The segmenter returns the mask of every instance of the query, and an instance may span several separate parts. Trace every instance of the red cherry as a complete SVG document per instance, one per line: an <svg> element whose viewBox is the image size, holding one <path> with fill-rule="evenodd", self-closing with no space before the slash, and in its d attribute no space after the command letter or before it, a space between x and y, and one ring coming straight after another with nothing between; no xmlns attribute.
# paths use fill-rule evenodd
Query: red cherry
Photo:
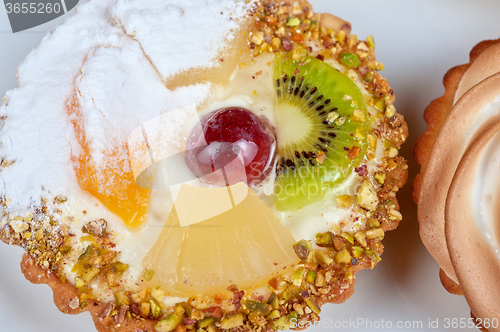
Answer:
<svg viewBox="0 0 500 332"><path fill-rule="evenodd" d="M199 124L193 131L187 143L186 162L191 171L207 182L222 185L234 184L242 179L246 175L246 182L250 185L255 185L263 181L271 171L276 149L276 137L274 128L265 117L256 115L248 110L240 107L229 107L214 111L204 117ZM224 169L226 179L221 176L220 169Z"/></svg>

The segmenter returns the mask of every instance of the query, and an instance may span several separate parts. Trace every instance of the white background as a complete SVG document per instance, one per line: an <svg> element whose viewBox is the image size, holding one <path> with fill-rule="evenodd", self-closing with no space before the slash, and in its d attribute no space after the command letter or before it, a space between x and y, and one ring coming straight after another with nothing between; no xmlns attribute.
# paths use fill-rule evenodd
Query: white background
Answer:
<svg viewBox="0 0 500 332"><path fill-rule="evenodd" d="M382 72L396 92L396 107L404 116L409 125L411 135L401 152L409 160L410 178L406 187L398 193L404 219L398 229L386 235L384 242L386 249L381 263L372 271L363 271L358 274L355 295L343 305L327 305L322 308L323 327L314 327L313 331L325 331L327 326L333 328L361 319L369 321L375 326L385 325L376 330L388 330L387 323L392 323L393 330L414 331L454 331L445 327L445 319L469 319L469 311L465 298L448 294L441 286L438 277L438 266L424 248L419 238L415 206L410 197L411 184L419 169L412 156L413 144L426 127L422 117L423 111L430 101L442 95L444 91L441 81L446 71L453 66L468 62L468 54L472 47L481 40L500 38L500 1L490 0L423 0L419 1L401 0L310 0L316 12L330 12L351 22L353 26L353 32L362 40L371 34L375 37L377 59L385 64L386 69ZM20 274L19 264L22 250L0 243L0 331L33 332L56 332L60 331L89 332L94 331L92 321L87 313L75 317L59 313L52 301L51 291L44 285L32 285ZM0 95L16 86L16 67L51 28L65 20L65 16L28 31L12 34L5 9L0 4ZM422 321L422 328L395 328L398 321L410 323ZM368 331L375 330L363 325L347 327L352 331ZM429 329L428 322L438 320L438 329Z"/></svg>

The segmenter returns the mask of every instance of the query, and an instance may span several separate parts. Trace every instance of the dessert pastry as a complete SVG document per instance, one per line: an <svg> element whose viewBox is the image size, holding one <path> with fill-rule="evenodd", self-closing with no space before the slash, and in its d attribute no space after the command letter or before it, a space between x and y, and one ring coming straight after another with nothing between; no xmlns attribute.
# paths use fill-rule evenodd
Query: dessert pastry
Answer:
<svg viewBox="0 0 500 332"><path fill-rule="evenodd" d="M137 0L91 0L80 4L77 13L45 38L19 68L19 89L7 92L1 106L2 207L1 240L26 248L21 268L29 281L51 285L57 307L66 313L90 312L98 331L272 330L304 327L318 321L322 304L343 302L352 295L357 271L374 267L381 259L384 232L396 228L402 218L395 195L407 178L407 165L398 150L408 136L407 126L394 107L395 93L378 71L384 68L375 58L373 37L358 41L349 23L329 14L315 14L306 1L269 2L221 0L202 4L184 1L143 3Z"/></svg>
<svg viewBox="0 0 500 332"><path fill-rule="evenodd" d="M499 288L496 279L500 271L498 223L495 210L498 183L494 175L498 172L498 97L500 93L500 45L499 40L481 42L470 52L470 63L452 68L444 77L445 94L431 103L423 114L429 127L418 140L414 150L416 159L422 166L421 173L417 176L413 189L414 199L418 205L418 214L422 241L441 267L440 277L444 287L451 293L465 295L473 317L477 317L477 321L490 331L499 331L498 321L500 314Z"/></svg>

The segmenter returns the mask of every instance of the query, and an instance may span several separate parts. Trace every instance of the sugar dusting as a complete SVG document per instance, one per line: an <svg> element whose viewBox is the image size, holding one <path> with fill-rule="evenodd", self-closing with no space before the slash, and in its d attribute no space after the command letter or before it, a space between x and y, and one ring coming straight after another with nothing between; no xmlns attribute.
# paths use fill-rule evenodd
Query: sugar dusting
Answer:
<svg viewBox="0 0 500 332"><path fill-rule="evenodd" d="M214 59L222 49L221 35L229 42L234 39L234 33L239 27L235 17L243 17L250 6L242 1L236 1L218 0L214 1L202 0L172 0L167 2L162 0L148 1L145 8L143 0L118 0L115 6L115 18L123 27L126 32L140 43L146 54L152 61L163 79L194 67L209 68L219 63L211 61L207 62L207 59Z"/></svg>
<svg viewBox="0 0 500 332"><path fill-rule="evenodd" d="M125 140L131 130L145 121L167 111L193 103L193 95L198 101L208 95L208 85L197 85L172 91L164 87L161 80L178 71L187 70L193 66L210 67L212 55L225 45L220 42L226 38L236 26L238 18L246 13L247 3L223 0L205 5L195 1L173 3L169 6L163 5L161 1L148 2L149 11L137 14L136 7L145 5L139 1L92 0L80 2L76 14L45 37L39 47L31 52L18 69L19 88L7 92L0 107L0 116L4 118L0 135L0 155L3 160L16 162L1 171L2 184L0 194L11 199L10 212L24 211L30 206L38 204L41 196L65 195L75 200L88 199L75 184L76 178L71 162L71 156L79 153L79 146L68 120L66 110L67 104L78 85L89 136L96 151L101 151L107 147L109 140ZM199 41L184 48L185 40ZM133 30L136 40L126 34ZM164 22L157 26L151 22ZM84 75L91 70L94 75ZM219 10L225 14L215 15ZM112 131L114 137L108 137Z"/></svg>

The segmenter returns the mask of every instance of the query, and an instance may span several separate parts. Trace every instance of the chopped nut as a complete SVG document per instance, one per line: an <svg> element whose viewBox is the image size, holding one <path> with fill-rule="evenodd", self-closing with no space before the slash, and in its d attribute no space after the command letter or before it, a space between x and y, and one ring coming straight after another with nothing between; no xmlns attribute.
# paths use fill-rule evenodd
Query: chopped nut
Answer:
<svg viewBox="0 0 500 332"><path fill-rule="evenodd" d="M155 271L151 270L146 270L144 274L144 278L146 281L150 281L154 276L155 275Z"/></svg>
<svg viewBox="0 0 500 332"><path fill-rule="evenodd" d="M151 315L155 318L157 318L161 316L162 311L160 306L154 299L150 299L149 302L151 306Z"/></svg>
<svg viewBox="0 0 500 332"><path fill-rule="evenodd" d="M295 244L293 248L296 254L302 261L306 261L307 262L311 260L312 254L312 245L310 241L302 240Z"/></svg>
<svg viewBox="0 0 500 332"><path fill-rule="evenodd" d="M322 164L325 161L326 157L325 153L321 151L318 151L317 153L316 162L317 160L318 164Z"/></svg>
<svg viewBox="0 0 500 332"><path fill-rule="evenodd" d="M295 45L297 46L293 51L292 59L295 61L299 62L304 60L309 54L309 52L304 48L296 44Z"/></svg>
<svg viewBox="0 0 500 332"><path fill-rule="evenodd" d="M326 288L322 288L318 289L318 293L322 294L320 295L325 295L329 293L329 289L327 286Z"/></svg>
<svg viewBox="0 0 500 332"><path fill-rule="evenodd" d="M364 123L365 121L366 123L366 117L364 112L358 109L355 109L353 112L352 119L355 121Z"/></svg>
<svg viewBox="0 0 500 332"><path fill-rule="evenodd" d="M103 218L97 220L91 221L86 224L82 227L82 232L93 235L94 236L102 236L105 232L106 231L107 223Z"/></svg>
<svg viewBox="0 0 500 332"><path fill-rule="evenodd" d="M356 54L348 52L344 53L343 53L339 56L340 62L349 68L354 68L358 67L361 63L361 62Z"/></svg>
<svg viewBox="0 0 500 332"><path fill-rule="evenodd" d="M360 166L355 168L355 172L361 177L366 177L368 174L368 170L366 165L362 165Z"/></svg>
<svg viewBox="0 0 500 332"><path fill-rule="evenodd" d="M125 318L126 314L127 313L129 308L127 305L122 305L124 306L121 306L119 311L117 315L113 318L115 318L114 320L115 324L119 324L123 322Z"/></svg>
<svg viewBox="0 0 500 332"><path fill-rule="evenodd" d="M341 195L337 197L337 204L342 207L347 207L351 206L353 202L352 197L353 196L347 195Z"/></svg>
<svg viewBox="0 0 500 332"><path fill-rule="evenodd" d="M282 38L281 42L284 50L288 52L289 51L292 49L292 42L287 38Z"/></svg>
<svg viewBox="0 0 500 332"><path fill-rule="evenodd" d="M251 311L256 313L262 316L266 316L267 315L272 311L272 306L264 302L260 302L258 301L247 300L245 304L246 308ZM218 318L222 318L222 310L218 307L220 311L220 317Z"/></svg>
<svg viewBox="0 0 500 332"><path fill-rule="evenodd" d="M85 283L89 283L98 273L99 275L100 269L96 267L92 267L88 269L83 273L82 278Z"/></svg>
<svg viewBox="0 0 500 332"><path fill-rule="evenodd" d="M345 122L346 118L345 115L344 117L340 117L335 120L334 123L335 125L340 126Z"/></svg>
<svg viewBox="0 0 500 332"><path fill-rule="evenodd" d="M127 293L128 292L123 291L118 291L114 293L115 300L118 307L120 307L123 305L128 305L129 307L130 303L129 297Z"/></svg>
<svg viewBox="0 0 500 332"><path fill-rule="evenodd" d="M198 320L197 327L200 330L206 328L211 325L217 321L217 319L213 317L207 317L209 318L205 318L199 321Z"/></svg>
<svg viewBox="0 0 500 332"><path fill-rule="evenodd" d="M372 229L374 228L378 228L380 227L380 223L377 219L371 218L367 220L367 224L368 228Z"/></svg>
<svg viewBox="0 0 500 332"><path fill-rule="evenodd" d="M384 184L386 177L386 173L382 172L379 172L374 174L374 177L380 184Z"/></svg>
<svg viewBox="0 0 500 332"><path fill-rule="evenodd" d="M309 270L306 274L306 281L312 284L314 284L317 276L316 272L312 270ZM301 295L304 297L307 297L303 295Z"/></svg>
<svg viewBox="0 0 500 332"><path fill-rule="evenodd" d="M334 111L333 111L328 114L326 119L328 123L333 124L335 120L339 118L339 116L340 116L338 112Z"/></svg>
<svg viewBox="0 0 500 332"><path fill-rule="evenodd" d="M300 23L300 19L296 17L289 17L287 20L286 25L290 27L298 26Z"/></svg>
<svg viewBox="0 0 500 332"><path fill-rule="evenodd" d="M389 149L385 151L385 156L391 158L392 158L396 157L399 153L398 149L394 147L390 147Z"/></svg>
<svg viewBox="0 0 500 332"><path fill-rule="evenodd" d="M149 316L150 311L151 307L151 304L148 302L143 302L141 303L140 304L140 315L145 318Z"/></svg>
<svg viewBox="0 0 500 332"><path fill-rule="evenodd" d="M395 130L402 127L404 123L403 117L397 114L396 114L389 119L388 123L391 129ZM405 135L400 137L394 137L394 141L396 142L401 141L399 142L404 142L406 139ZM401 134L401 130L397 130L400 132Z"/></svg>
<svg viewBox="0 0 500 332"><path fill-rule="evenodd" d="M239 314L230 315L226 317L221 321L220 326L223 329L229 329L238 327L243 325L243 314L239 313Z"/></svg>
<svg viewBox="0 0 500 332"><path fill-rule="evenodd" d="M375 49L375 43L374 39L372 35L369 35L367 38L366 42L367 42L369 48L373 50Z"/></svg>
<svg viewBox="0 0 500 332"><path fill-rule="evenodd" d="M357 158L361 150L361 148L356 146L353 146L349 151L347 154L347 155L349 159L353 159Z"/></svg>
<svg viewBox="0 0 500 332"><path fill-rule="evenodd" d="M163 290L159 290L155 289L153 291L152 289L150 293L153 298L159 303L163 302L164 295L164 291Z"/></svg>
<svg viewBox="0 0 500 332"><path fill-rule="evenodd" d="M353 254L354 258L359 258L364 253L364 249L358 246L353 246L352 249Z"/></svg>
<svg viewBox="0 0 500 332"><path fill-rule="evenodd" d="M398 220L402 220L402 214L398 211L394 209L389 209L388 212L389 216L389 220L394 221Z"/></svg>
<svg viewBox="0 0 500 332"><path fill-rule="evenodd" d="M333 40L329 37L325 37L323 40L323 44L325 48L330 49L335 45Z"/></svg>
<svg viewBox="0 0 500 332"><path fill-rule="evenodd" d="M291 324L290 319L288 316L284 316L282 317L281 317L277 320L274 323L274 324L278 330L288 330L291 328Z"/></svg>
<svg viewBox="0 0 500 332"><path fill-rule="evenodd" d="M284 36L285 32L285 28L283 27L281 27L277 29L275 33L276 35L276 36L280 37Z"/></svg>
<svg viewBox="0 0 500 332"><path fill-rule="evenodd" d="M396 114L396 110L395 106L391 104L387 106L385 111L385 115L387 118L391 118Z"/></svg>
<svg viewBox="0 0 500 332"><path fill-rule="evenodd" d="M313 251L317 260L318 261L326 265L330 265L333 261L333 259L326 251L318 249L317 249Z"/></svg>
<svg viewBox="0 0 500 332"><path fill-rule="evenodd" d="M75 280L75 286L76 288L80 288L84 286L85 284L85 283L82 278L78 277L76 277Z"/></svg>
<svg viewBox="0 0 500 332"><path fill-rule="evenodd" d="M54 196L54 201L58 203L63 203L67 201L67 198L63 196L56 196L55 198Z"/></svg>
<svg viewBox="0 0 500 332"><path fill-rule="evenodd" d="M272 39L271 46L274 48L272 49L276 49L276 50L280 48L281 42L282 42L280 38L275 37Z"/></svg>
<svg viewBox="0 0 500 332"><path fill-rule="evenodd" d="M380 262L381 260L380 256L378 254L375 250L371 250L371 249L366 251L367 256L373 261L376 262Z"/></svg>
<svg viewBox="0 0 500 332"><path fill-rule="evenodd" d="M333 273L331 271L327 271L325 274L325 280L326 284L328 284L332 281L333 277Z"/></svg>
<svg viewBox="0 0 500 332"><path fill-rule="evenodd" d="M305 271L304 267L301 266L294 271L291 278L292 278L292 282L295 286L299 286L302 284L302 280L304 276Z"/></svg>
<svg viewBox="0 0 500 332"><path fill-rule="evenodd" d="M397 168L398 165L397 164L393 159L389 159L387 162L388 166L390 170L395 170L393 169Z"/></svg>
<svg viewBox="0 0 500 332"><path fill-rule="evenodd" d="M79 308L80 304L79 299L78 297L74 297L76 298L72 298L68 305L70 308L75 310L75 309Z"/></svg>
<svg viewBox="0 0 500 332"><path fill-rule="evenodd" d="M365 180L360 187L356 196L357 201L360 206L370 211L375 211L377 206L379 202L376 191L372 184L369 180Z"/></svg>
<svg viewBox="0 0 500 332"><path fill-rule="evenodd" d="M366 234L363 232L359 232L357 233L356 233L354 237L355 237L358 242L363 246L366 247L367 245L366 238Z"/></svg>
<svg viewBox="0 0 500 332"><path fill-rule="evenodd" d="M378 238L380 239L384 237L384 230L381 228L375 228L377 229L373 229L366 231L366 238L369 239L374 239Z"/></svg>
<svg viewBox="0 0 500 332"><path fill-rule="evenodd" d="M354 244L354 239L352 235L348 233L341 233L340 236L348 241L349 243Z"/></svg>
<svg viewBox="0 0 500 332"><path fill-rule="evenodd" d="M334 247L336 251L340 251L344 248L345 248L347 244L345 239L339 236L335 236L334 238L333 236L333 247Z"/></svg>
<svg viewBox="0 0 500 332"><path fill-rule="evenodd" d="M263 42L264 40L264 36L263 32L254 32L251 38L251 42L252 42L256 45L260 46Z"/></svg>
<svg viewBox="0 0 500 332"><path fill-rule="evenodd" d="M330 232L326 232L324 233L318 233L316 236L316 243L318 246L327 247L331 247L332 245L332 240L333 234Z"/></svg>
<svg viewBox="0 0 500 332"><path fill-rule="evenodd" d="M346 264L350 263L352 257L351 256L349 252L345 248L338 252L335 258L336 262L339 264Z"/></svg>
<svg viewBox="0 0 500 332"><path fill-rule="evenodd" d="M130 265L126 264L120 262L116 262L112 264L111 265L110 267L112 271L118 273L122 273L128 270L129 266Z"/></svg>
<svg viewBox="0 0 500 332"><path fill-rule="evenodd" d="M368 51L369 49L367 45L363 42L361 42L357 45L357 49L364 51Z"/></svg>
<svg viewBox="0 0 500 332"><path fill-rule="evenodd" d="M303 315L304 313L303 307L298 303L294 303L293 305L293 309L300 315Z"/></svg>
<svg viewBox="0 0 500 332"><path fill-rule="evenodd" d="M312 298L307 298L305 300L310 309L315 313L319 315L321 311L321 309L320 308Z"/></svg>
<svg viewBox="0 0 500 332"><path fill-rule="evenodd" d="M154 327L157 332L168 332L172 331L181 323L182 319L182 318L172 313L157 323Z"/></svg>
<svg viewBox="0 0 500 332"><path fill-rule="evenodd" d="M372 70L376 71L380 71L384 69L384 65L382 63L375 61L377 62L370 62L368 63L368 67Z"/></svg>
<svg viewBox="0 0 500 332"><path fill-rule="evenodd" d="M269 320L275 319L280 317L281 315L279 310L273 310L266 318Z"/></svg>
<svg viewBox="0 0 500 332"><path fill-rule="evenodd" d="M346 32L345 30L341 30L335 35L335 39L342 45L344 45L346 38Z"/></svg>
<svg viewBox="0 0 500 332"><path fill-rule="evenodd" d="M142 290L131 295L132 301L135 303L139 303L144 302L148 294L148 292L146 288L143 288Z"/></svg>
<svg viewBox="0 0 500 332"><path fill-rule="evenodd" d="M99 317L102 318L109 317L112 311L115 307L115 303L110 301L111 302L108 302L101 312Z"/></svg>
<svg viewBox="0 0 500 332"><path fill-rule="evenodd" d="M324 287L325 285L325 277L323 273L318 273L316 276L315 282L315 286L318 287Z"/></svg>

